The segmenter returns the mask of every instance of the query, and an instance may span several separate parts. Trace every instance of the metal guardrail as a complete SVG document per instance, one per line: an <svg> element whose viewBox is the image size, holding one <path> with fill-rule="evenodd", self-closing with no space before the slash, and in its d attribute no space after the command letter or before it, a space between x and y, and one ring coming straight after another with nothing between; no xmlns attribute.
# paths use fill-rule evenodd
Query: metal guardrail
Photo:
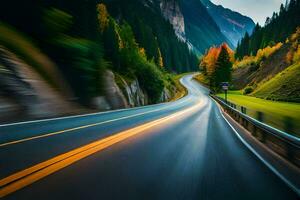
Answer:
<svg viewBox="0 0 300 200"><path fill-rule="evenodd" d="M283 157L297 166L300 167L300 138L298 138L289 134L272 127L261 122L237 110L234 106L232 107L219 98L212 95L211 97L214 99L223 107L224 111L228 114L236 121L246 129L257 139L264 144L270 149Z"/></svg>

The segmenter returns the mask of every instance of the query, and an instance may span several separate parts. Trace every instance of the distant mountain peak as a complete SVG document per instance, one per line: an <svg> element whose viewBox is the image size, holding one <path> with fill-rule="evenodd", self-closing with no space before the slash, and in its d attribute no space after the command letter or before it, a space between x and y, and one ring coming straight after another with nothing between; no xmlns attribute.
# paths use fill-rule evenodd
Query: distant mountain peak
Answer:
<svg viewBox="0 0 300 200"><path fill-rule="evenodd" d="M217 24L221 30L221 31L229 40L235 47L237 44L245 34L247 31L250 35L251 34L255 26L255 24L252 19L228 8L224 8L222 5L216 5L209 0L201 0L201 1L206 7L211 16Z"/></svg>

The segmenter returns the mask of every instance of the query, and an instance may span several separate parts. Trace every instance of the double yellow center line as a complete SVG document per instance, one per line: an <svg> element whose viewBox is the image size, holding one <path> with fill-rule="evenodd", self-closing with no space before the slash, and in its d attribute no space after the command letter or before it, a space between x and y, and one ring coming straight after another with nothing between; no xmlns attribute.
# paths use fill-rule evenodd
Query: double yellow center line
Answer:
<svg viewBox="0 0 300 200"><path fill-rule="evenodd" d="M95 123L81 126L67 129L58 131L55 132L42 134L35 136L21 139L7 142L5 143L0 143L0 147L5 147L11 145L22 143L29 141L53 136L58 135L64 133L75 131L83 129L101 125L109 123L126 119L128 119L140 116L147 114L156 112L161 111L170 107L173 106L173 105L169 106L168 106L162 109L161 108L140 113L122 117L105 121ZM189 99L185 99L187 100L180 102L177 106L187 101Z"/></svg>
<svg viewBox="0 0 300 200"><path fill-rule="evenodd" d="M196 110L200 105L200 103L185 110L176 113L166 117L129 129L108 137L91 143L55 157L26 169L11 175L5 178L0 180L0 198L8 195L29 185L49 175L70 165L80 160L115 144L128 138L138 134L146 130L155 126L176 118L188 113Z"/></svg>

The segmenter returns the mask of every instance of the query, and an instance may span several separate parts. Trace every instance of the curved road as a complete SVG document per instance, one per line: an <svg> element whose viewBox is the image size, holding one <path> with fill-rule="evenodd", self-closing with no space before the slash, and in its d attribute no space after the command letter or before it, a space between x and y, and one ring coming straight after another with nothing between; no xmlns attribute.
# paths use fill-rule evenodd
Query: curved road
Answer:
<svg viewBox="0 0 300 200"><path fill-rule="evenodd" d="M224 119L217 105L208 95L209 91L192 80L192 75L188 75L181 80L189 92L187 96L175 102L117 111L57 119L20 123L0 126L0 197L7 199L33 200L38 199L48 200L59 199L86 200L103 199L206 199L212 200L227 199L283 199L298 199L297 195L253 154L238 138L232 129Z"/></svg>

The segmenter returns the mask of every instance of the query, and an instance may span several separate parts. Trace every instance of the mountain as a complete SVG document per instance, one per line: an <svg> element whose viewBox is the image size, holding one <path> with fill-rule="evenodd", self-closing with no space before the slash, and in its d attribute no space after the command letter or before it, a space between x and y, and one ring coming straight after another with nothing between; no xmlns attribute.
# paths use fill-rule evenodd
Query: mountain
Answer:
<svg viewBox="0 0 300 200"><path fill-rule="evenodd" d="M190 1L183 0L179 0L178 3L184 18L185 26L185 33L187 41L197 53L203 54L210 47L214 45L219 45L225 42L232 46L231 42L222 34L220 29L208 12L204 5L198 0L188 0Z"/></svg>
<svg viewBox="0 0 300 200"><path fill-rule="evenodd" d="M220 29L201 2L202 1L196 0L191 0L187 1L183 0L155 0L160 6L162 15L172 24L178 38L185 42L195 53L199 55L204 54L207 49L211 46L215 45L219 45L224 42L225 42L232 46L231 42L222 34Z"/></svg>
<svg viewBox="0 0 300 200"><path fill-rule="evenodd" d="M107 6L109 13L116 19L121 22L125 20L132 28L138 43L146 52L150 59L154 58L156 61L156 50L159 48L161 52L165 68L170 71L183 72L196 70L198 61L195 55L188 47L184 38L183 18L179 10L177 14L176 8L166 2L168 1L154 0L126 0L128 1L120 0L102 0ZM171 9L170 13L167 12Z"/></svg>
<svg viewBox="0 0 300 200"><path fill-rule="evenodd" d="M244 16L237 12L231 10L220 5L216 5L209 0L201 0L201 1L211 16L220 28L222 33L226 36L231 43L236 47L238 42L244 36L246 32L250 34L252 33L253 29L255 26L255 24L252 19L246 16Z"/></svg>

